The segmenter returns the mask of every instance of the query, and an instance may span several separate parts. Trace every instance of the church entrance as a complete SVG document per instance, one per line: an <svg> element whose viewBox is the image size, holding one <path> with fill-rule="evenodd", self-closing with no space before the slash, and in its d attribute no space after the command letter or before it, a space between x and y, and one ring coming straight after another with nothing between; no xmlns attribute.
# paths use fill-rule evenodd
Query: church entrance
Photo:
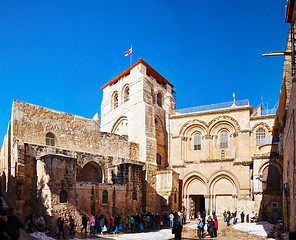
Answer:
<svg viewBox="0 0 296 240"><path fill-rule="evenodd" d="M189 195L190 199L191 207L190 205L191 209L192 214L193 213L195 218L197 218L197 213L200 212L202 214L205 210L205 200L204 195Z"/></svg>

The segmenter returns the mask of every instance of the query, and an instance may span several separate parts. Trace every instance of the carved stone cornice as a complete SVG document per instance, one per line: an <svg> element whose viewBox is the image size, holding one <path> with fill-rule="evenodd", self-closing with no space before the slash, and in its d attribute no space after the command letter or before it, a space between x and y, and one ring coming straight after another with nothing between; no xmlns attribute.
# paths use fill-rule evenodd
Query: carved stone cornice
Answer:
<svg viewBox="0 0 296 240"><path fill-rule="evenodd" d="M234 162L233 166L234 165L239 165L248 166L253 162L251 161L242 161L238 162Z"/></svg>
<svg viewBox="0 0 296 240"><path fill-rule="evenodd" d="M212 159L200 160L200 163L206 163L221 162L232 162L236 159L234 158L226 158L224 159Z"/></svg>

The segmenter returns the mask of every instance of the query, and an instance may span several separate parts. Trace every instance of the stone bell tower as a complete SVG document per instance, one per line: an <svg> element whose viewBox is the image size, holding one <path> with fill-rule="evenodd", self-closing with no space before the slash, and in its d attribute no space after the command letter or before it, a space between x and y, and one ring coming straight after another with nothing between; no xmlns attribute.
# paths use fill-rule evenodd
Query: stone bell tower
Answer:
<svg viewBox="0 0 296 240"><path fill-rule="evenodd" d="M134 142L139 144L139 160L143 163L145 171L146 187L146 194L151 194L156 191L156 185L158 172L166 169L169 165L169 117L174 110L175 106L175 100L172 95L174 86L170 83L143 60L140 59L133 64L110 81L100 88L103 90L103 98L101 106L101 131L114 133L127 137L129 141ZM146 199L155 199L156 196L146 196ZM149 209L149 202L142 204ZM159 189L162 189L160 185Z"/></svg>

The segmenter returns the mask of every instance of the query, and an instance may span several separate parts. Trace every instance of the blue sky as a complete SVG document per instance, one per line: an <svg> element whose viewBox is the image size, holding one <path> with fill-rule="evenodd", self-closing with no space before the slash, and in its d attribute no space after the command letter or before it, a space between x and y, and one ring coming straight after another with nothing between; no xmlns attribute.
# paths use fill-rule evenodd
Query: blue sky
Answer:
<svg viewBox="0 0 296 240"><path fill-rule="evenodd" d="M272 108L277 101L281 85L283 57L262 57L262 53L270 51L284 51L289 26L285 21L285 10L286 0L250 0L246 1L220 0L207 1L203 0L180 1L172 0L124 1L120 0L106 1L95 0L81 1L28 1L10 1L0 1L0 81L1 85L0 103L0 144L6 132L13 99L19 100L53 109L91 118L96 112L100 113L102 94L100 87L129 66L129 58L123 55L133 44L133 61L141 58L175 86L176 90L176 108L183 108L232 101L232 93L236 92L236 100L249 99L252 106L256 107L261 101L261 97Z"/></svg>

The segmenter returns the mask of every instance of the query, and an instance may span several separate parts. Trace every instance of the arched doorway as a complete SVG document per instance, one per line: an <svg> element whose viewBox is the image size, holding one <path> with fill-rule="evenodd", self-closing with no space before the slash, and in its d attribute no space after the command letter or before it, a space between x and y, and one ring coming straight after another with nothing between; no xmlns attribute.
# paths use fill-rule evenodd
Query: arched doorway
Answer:
<svg viewBox="0 0 296 240"><path fill-rule="evenodd" d="M190 213L192 213L194 217L197 217L198 212L203 213L203 212L208 210L208 198L207 190L208 188L206 183L207 181L202 175L197 173L193 173L188 176L184 179L183 192L183 204L188 215L188 218Z"/></svg>
<svg viewBox="0 0 296 240"><path fill-rule="evenodd" d="M228 211L229 210L232 212L236 211L237 199L237 189L235 183L231 177L223 175L220 175L213 180L210 188L211 192L211 206L212 212L214 209L217 215L222 215L224 211Z"/></svg>

